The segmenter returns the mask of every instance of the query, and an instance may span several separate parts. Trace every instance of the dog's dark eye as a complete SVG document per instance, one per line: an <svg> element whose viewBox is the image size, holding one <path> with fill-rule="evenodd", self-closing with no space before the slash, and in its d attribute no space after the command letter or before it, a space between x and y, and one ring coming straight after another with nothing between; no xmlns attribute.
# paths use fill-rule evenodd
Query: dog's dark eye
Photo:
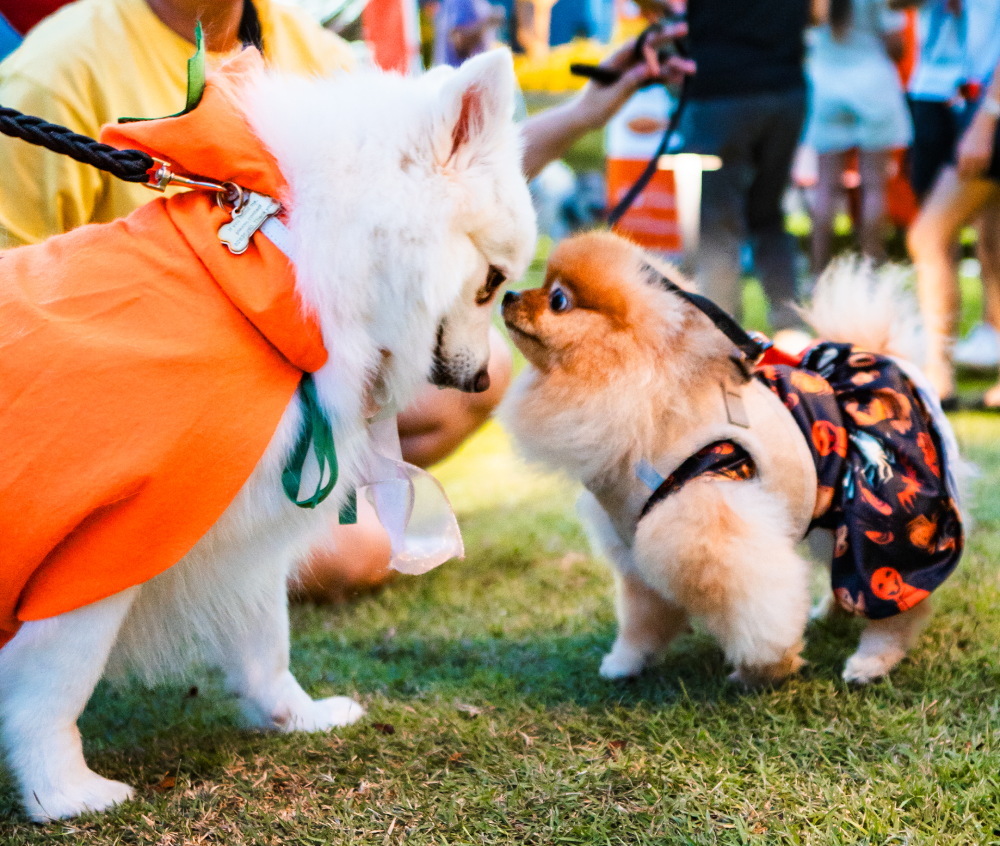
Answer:
<svg viewBox="0 0 1000 846"><path fill-rule="evenodd" d="M551 310L556 313L562 313L568 311L572 305L570 299L562 288L557 287L552 289L549 295L549 306Z"/></svg>
<svg viewBox="0 0 1000 846"><path fill-rule="evenodd" d="M495 292L506 280L504 273L494 266L490 265L488 272L486 283L476 292L476 305L482 305L489 301Z"/></svg>

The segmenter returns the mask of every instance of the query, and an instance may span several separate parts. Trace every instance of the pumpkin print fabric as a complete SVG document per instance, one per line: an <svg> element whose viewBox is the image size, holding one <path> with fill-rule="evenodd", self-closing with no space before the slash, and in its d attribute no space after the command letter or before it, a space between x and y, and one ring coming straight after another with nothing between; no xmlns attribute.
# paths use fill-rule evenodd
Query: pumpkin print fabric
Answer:
<svg viewBox="0 0 1000 846"><path fill-rule="evenodd" d="M688 458L669 476L659 485L644 505L639 517L640 521L658 503L692 479L704 475L732 480L745 480L756 476L756 466L752 458L745 448L731 440L720 440L706 446Z"/></svg>
<svg viewBox="0 0 1000 846"><path fill-rule="evenodd" d="M963 529L957 506L949 487L940 435L910 380L890 358L859 351L846 344L820 343L807 350L799 366L764 363L755 375L782 400L806 438L816 468L818 489L812 528L828 528L836 535L831 575L833 591L840 605L851 613L874 619L889 617L914 607L947 578L958 562L963 548ZM745 448L730 439L710 444L683 462L655 491L640 513L640 520L658 502L700 475L741 481L756 476L755 462Z"/></svg>
<svg viewBox="0 0 1000 846"><path fill-rule="evenodd" d="M888 617L914 607L949 576L961 556L964 538L959 510L949 487L940 434L910 380L890 358L860 351L847 344L819 343L807 350L799 367L763 364L756 375L785 403L807 440L816 466L819 489L812 527L830 528L836 534L831 583L838 602L849 612L873 619Z"/></svg>

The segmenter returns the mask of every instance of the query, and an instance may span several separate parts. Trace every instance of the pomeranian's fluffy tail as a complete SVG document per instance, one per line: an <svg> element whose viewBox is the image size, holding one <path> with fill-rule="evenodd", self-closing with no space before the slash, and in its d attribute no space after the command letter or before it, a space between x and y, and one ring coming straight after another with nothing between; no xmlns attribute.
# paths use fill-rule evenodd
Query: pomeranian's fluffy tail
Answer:
<svg viewBox="0 0 1000 846"><path fill-rule="evenodd" d="M922 323L908 270L894 264L876 269L870 261L855 257L837 260L829 265L817 282L810 304L800 312L822 340L852 344L874 353L892 355L922 366L924 348Z"/></svg>
<svg viewBox="0 0 1000 846"><path fill-rule="evenodd" d="M941 407L939 397L919 368L923 364L924 340L923 327L909 271L897 265L886 265L877 270L869 260L853 257L834 261L819 278L809 305L799 311L822 340L851 344L874 353L893 356L912 382L936 424L944 447L949 486L959 504L968 526L969 515L965 507L970 479L978 475L975 466L961 458L953 431Z"/></svg>

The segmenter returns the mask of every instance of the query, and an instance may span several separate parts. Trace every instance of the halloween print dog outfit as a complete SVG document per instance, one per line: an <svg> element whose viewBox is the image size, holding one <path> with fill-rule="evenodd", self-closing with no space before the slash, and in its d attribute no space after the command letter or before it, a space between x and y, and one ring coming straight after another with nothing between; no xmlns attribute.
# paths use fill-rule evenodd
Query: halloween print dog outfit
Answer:
<svg viewBox="0 0 1000 846"><path fill-rule="evenodd" d="M809 348L798 365L763 363L754 374L783 401L808 443L818 477L817 506L811 528L827 528L836 534L831 576L833 591L840 605L852 613L874 619L886 618L914 607L949 576L962 554L964 538L960 514L949 484L941 435L912 382L891 358L860 351L847 344L819 343ZM739 481L758 474L751 454L734 440L712 442L685 461L656 491L641 513L700 474Z"/></svg>

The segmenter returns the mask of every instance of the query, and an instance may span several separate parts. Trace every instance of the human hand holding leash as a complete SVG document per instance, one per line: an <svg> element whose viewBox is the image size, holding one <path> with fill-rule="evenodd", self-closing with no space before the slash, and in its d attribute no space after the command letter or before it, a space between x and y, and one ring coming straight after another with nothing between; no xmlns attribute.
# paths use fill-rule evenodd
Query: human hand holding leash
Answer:
<svg viewBox="0 0 1000 846"><path fill-rule="evenodd" d="M695 62L676 52L662 61L659 52L664 48L676 46L678 40L686 37L688 30L686 21L664 22L647 30L638 39L625 45L598 66L574 65L571 70L579 75L586 75L592 80L584 89L580 98L580 108L590 123L590 128L598 128L604 125L640 87L652 83L679 84L685 76L696 72Z"/></svg>
<svg viewBox="0 0 1000 846"><path fill-rule="evenodd" d="M534 177L550 162L560 157L584 133L603 127L639 88L652 82L678 83L687 75L695 72L695 64L690 60L675 54L662 62L658 56L660 49L687 35L687 23L662 23L657 28L648 30L644 39L630 42L596 67L608 73L608 83L602 85L596 79L587 85L579 95L568 102L531 117L523 125L524 150L523 163L524 173L529 179Z"/></svg>

